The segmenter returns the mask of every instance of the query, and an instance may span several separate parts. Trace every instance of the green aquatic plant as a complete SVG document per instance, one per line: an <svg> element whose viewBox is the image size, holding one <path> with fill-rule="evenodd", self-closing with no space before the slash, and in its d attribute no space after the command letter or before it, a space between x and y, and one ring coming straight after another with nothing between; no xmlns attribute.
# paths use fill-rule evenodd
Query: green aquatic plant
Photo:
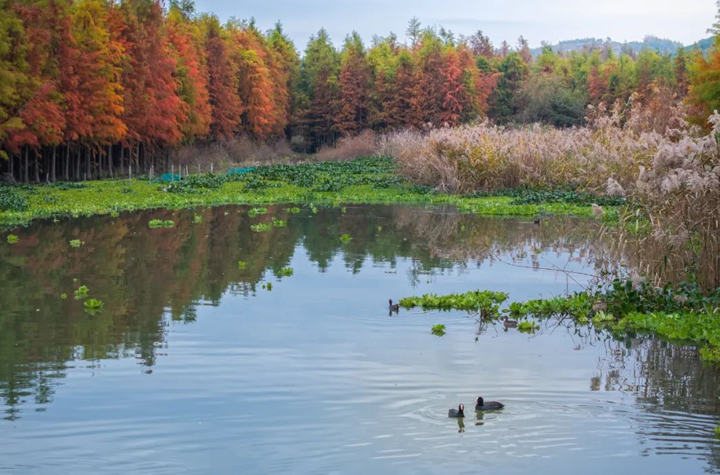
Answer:
<svg viewBox="0 0 720 475"><path fill-rule="evenodd" d="M301 209L297 207L290 207L292 208L288 208L285 210L291 214L299 214L301 211Z"/></svg>
<svg viewBox="0 0 720 475"><path fill-rule="evenodd" d="M352 239L352 238L349 234L345 233L340 237L340 241L344 244L345 244L349 243Z"/></svg>
<svg viewBox="0 0 720 475"><path fill-rule="evenodd" d="M84 245L85 243L86 242L79 240L81 239L74 239L69 241L69 245L74 248L78 248Z"/></svg>
<svg viewBox="0 0 720 475"><path fill-rule="evenodd" d="M12 245L17 243L19 242L19 238L18 236L13 234L9 234L7 237L7 242Z"/></svg>
<svg viewBox="0 0 720 475"><path fill-rule="evenodd" d="M259 208L253 208L247 212L249 213L248 214L251 218L261 214L265 214L268 212L267 208L263 207Z"/></svg>
<svg viewBox="0 0 720 475"><path fill-rule="evenodd" d="M98 312L102 311L104 307L104 303L99 300L91 298L84 302L84 311L88 314L92 316L96 315Z"/></svg>
<svg viewBox="0 0 720 475"><path fill-rule="evenodd" d="M83 300L87 298L88 296L88 292L89 290L87 286L83 285L74 291L74 296L75 300Z"/></svg>
<svg viewBox="0 0 720 475"><path fill-rule="evenodd" d="M410 309L416 307L420 307L424 310L463 310L473 312L479 312L483 318L493 318L499 316L500 305L507 300L508 295L502 292L484 291L477 290L459 294L452 294L441 296L434 294L426 294L419 297L408 297L401 299L399 303L402 307Z"/></svg>
<svg viewBox="0 0 720 475"><path fill-rule="evenodd" d="M488 215L538 216L543 209L546 214L570 214L589 217L593 215L591 206L562 202L517 204L514 196L490 196L486 194L476 197L439 193L406 184L398 173L392 159L375 157L339 163L276 165L256 168L250 172L232 178L202 177L202 181L174 182L177 190L169 192L155 184L140 180L102 180L84 183L82 188L64 188L52 186L3 187L22 197L29 196L28 191L41 189L43 199L26 199L27 205L4 210L0 208L0 225L21 224L37 218L74 217L107 214L150 208L186 208L235 204L242 204L254 206L248 213L251 217L267 212L263 205L278 203L307 205L315 215L320 205L345 206L352 204L368 204L409 203L431 205L455 205L461 212ZM270 186L257 190L247 190L248 182L257 179ZM618 214L614 207L605 208L605 219L615 219ZM318 191L319 177L324 177L325 185L337 191ZM291 212L298 212L300 208L290 208ZM213 186L204 186L212 181Z"/></svg>
<svg viewBox="0 0 720 475"><path fill-rule="evenodd" d="M170 220L153 219L148 222L148 226L152 229L163 228L171 228L175 226L175 225L174 221Z"/></svg>
<svg viewBox="0 0 720 475"><path fill-rule="evenodd" d="M442 324L436 324L431 328L431 332L432 334L437 336L441 336L445 335L446 331L446 326Z"/></svg>
<svg viewBox="0 0 720 475"><path fill-rule="evenodd" d="M267 282L266 286L264 287L269 291L271 291L273 287L273 286L272 282Z"/></svg>
<svg viewBox="0 0 720 475"><path fill-rule="evenodd" d="M29 210L29 203L24 194L20 193L21 192L14 187L6 185L0 185L0 212L23 212Z"/></svg>
<svg viewBox="0 0 720 475"><path fill-rule="evenodd" d="M517 328L520 332L531 333L532 333L540 329L540 325L535 322L527 320L525 320L518 323Z"/></svg>
<svg viewBox="0 0 720 475"><path fill-rule="evenodd" d="M193 219L193 224L198 224L202 223L202 216L198 214L194 214Z"/></svg>
<svg viewBox="0 0 720 475"><path fill-rule="evenodd" d="M272 224L266 223L258 223L260 224L255 224L250 227L253 232L264 232L268 231L272 229Z"/></svg>
<svg viewBox="0 0 720 475"><path fill-rule="evenodd" d="M280 277L287 277L291 276L295 273L294 272L293 268L289 267L286 267L281 269L277 272L277 276Z"/></svg>
<svg viewBox="0 0 720 475"><path fill-rule="evenodd" d="M102 301L92 298L90 298L84 302L84 307L88 309L95 310L96 310L100 309L104 307L104 303Z"/></svg>
<svg viewBox="0 0 720 475"><path fill-rule="evenodd" d="M243 270L247 269L248 265L248 263L244 261L238 261L238 268L239 270Z"/></svg>
<svg viewBox="0 0 720 475"><path fill-rule="evenodd" d="M62 293L60 296L60 298L64 300L67 299L67 295L66 293Z"/></svg>
<svg viewBox="0 0 720 475"><path fill-rule="evenodd" d="M277 219L273 217L272 220L272 225L275 227L285 227L286 225L286 221Z"/></svg>

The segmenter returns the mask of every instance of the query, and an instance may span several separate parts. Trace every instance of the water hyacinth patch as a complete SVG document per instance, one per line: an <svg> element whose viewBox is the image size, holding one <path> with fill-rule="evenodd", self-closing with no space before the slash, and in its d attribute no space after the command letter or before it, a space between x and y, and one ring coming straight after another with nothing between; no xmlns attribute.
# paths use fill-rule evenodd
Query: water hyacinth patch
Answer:
<svg viewBox="0 0 720 475"><path fill-rule="evenodd" d="M12 245L17 243L19 242L19 238L18 236L13 234L9 234L7 237L7 240L8 244Z"/></svg>
<svg viewBox="0 0 720 475"><path fill-rule="evenodd" d="M78 239L74 239L69 241L69 245L74 248L78 248L84 245L85 243L85 242Z"/></svg>
<svg viewBox="0 0 720 475"><path fill-rule="evenodd" d="M294 272L293 268L289 267L286 267L281 269L277 272L277 276L280 277L287 277L291 276L295 273Z"/></svg>
<svg viewBox="0 0 720 475"><path fill-rule="evenodd" d="M431 332L433 335L440 336L444 336L446 332L446 326L442 324L436 324L431 328Z"/></svg>
<svg viewBox="0 0 720 475"><path fill-rule="evenodd" d="M148 227L152 229L165 228L171 228L175 226L175 225L174 221L170 220L166 220L155 219L148 221Z"/></svg>
<svg viewBox="0 0 720 475"><path fill-rule="evenodd" d="M270 231L272 228L272 224L266 223L261 223L259 224L255 224L250 227L253 232L263 232Z"/></svg>
<svg viewBox="0 0 720 475"><path fill-rule="evenodd" d="M349 234L345 233L340 237L340 241L344 244L345 244L349 243L352 239L352 238Z"/></svg>
<svg viewBox="0 0 720 475"><path fill-rule="evenodd" d="M75 300L83 300L87 298L89 290L87 286L83 285L74 291L74 296Z"/></svg>

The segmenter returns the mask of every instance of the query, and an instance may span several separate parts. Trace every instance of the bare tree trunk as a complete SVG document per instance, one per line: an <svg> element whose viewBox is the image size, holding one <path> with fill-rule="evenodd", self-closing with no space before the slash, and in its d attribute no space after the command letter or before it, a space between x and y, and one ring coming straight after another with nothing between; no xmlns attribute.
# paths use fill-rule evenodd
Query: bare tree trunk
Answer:
<svg viewBox="0 0 720 475"><path fill-rule="evenodd" d="M51 181L54 182L56 181L56 158L57 146L53 145L52 155L51 176Z"/></svg>
<svg viewBox="0 0 720 475"><path fill-rule="evenodd" d="M70 144L69 140L66 144L66 152L64 168L64 179L65 181L69 181L69 177L70 155Z"/></svg>
<svg viewBox="0 0 720 475"><path fill-rule="evenodd" d="M112 153L113 149L112 144L108 146L108 154L107 152L108 160L108 169L110 178L114 178L113 169L113 157Z"/></svg>
<svg viewBox="0 0 720 475"><path fill-rule="evenodd" d="M97 177L98 179L102 179L104 177L103 174L103 154L102 150L98 152L97 151L98 156L97 161L98 166ZM92 154L94 160L96 156L96 152L94 148Z"/></svg>
<svg viewBox="0 0 720 475"><path fill-rule="evenodd" d="M125 157L125 147L124 147L121 142L120 153L120 172L120 176L125 175L124 163Z"/></svg>
<svg viewBox="0 0 720 475"><path fill-rule="evenodd" d="M29 156L28 158L29 147L25 145L24 152L24 182L27 183L29 182Z"/></svg>
<svg viewBox="0 0 720 475"><path fill-rule="evenodd" d="M84 178L85 180L92 179L92 163L94 152L94 150L91 151L89 147L87 150L86 148L86 167L85 174Z"/></svg>
<svg viewBox="0 0 720 475"><path fill-rule="evenodd" d="M34 151L35 159L35 165L34 170L35 178L34 176L35 183L40 183L39 170L40 166L40 162L42 158L42 156L38 154L37 150Z"/></svg>
<svg viewBox="0 0 720 475"><path fill-rule="evenodd" d="M14 179L14 163L15 155L14 153L10 153L9 160L9 172L13 177Z"/></svg>
<svg viewBox="0 0 720 475"><path fill-rule="evenodd" d="M74 181L80 181L80 169L82 153L82 147L78 147L76 164L75 171Z"/></svg>

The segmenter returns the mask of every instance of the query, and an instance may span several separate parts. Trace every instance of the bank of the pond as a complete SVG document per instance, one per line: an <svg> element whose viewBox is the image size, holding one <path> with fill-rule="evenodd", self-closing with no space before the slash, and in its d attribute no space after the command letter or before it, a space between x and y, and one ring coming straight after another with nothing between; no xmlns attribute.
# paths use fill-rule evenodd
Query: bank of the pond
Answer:
<svg viewBox="0 0 720 475"><path fill-rule="evenodd" d="M514 196L466 196L437 193L429 188L413 186L397 175L391 160L382 158L371 158L352 161L294 165L276 165L256 168L250 172L236 175L197 175L185 177L181 181L115 180L30 186L0 186L0 224L8 226L26 223L35 219L68 216L74 217L117 213L127 211L156 208L174 209L233 204L243 205L296 204L333 205L350 204L401 204L454 205L462 212L486 215L525 216L541 216L547 214L560 214L590 217L596 214L590 202L554 198L545 203L534 194L528 201ZM605 218L616 216L616 207L605 206Z"/></svg>

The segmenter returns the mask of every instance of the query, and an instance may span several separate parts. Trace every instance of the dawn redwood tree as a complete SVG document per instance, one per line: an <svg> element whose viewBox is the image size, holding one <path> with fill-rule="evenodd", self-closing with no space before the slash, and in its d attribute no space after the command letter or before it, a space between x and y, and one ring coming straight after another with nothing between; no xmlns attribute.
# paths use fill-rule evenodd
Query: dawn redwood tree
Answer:
<svg viewBox="0 0 720 475"><path fill-rule="evenodd" d="M169 46L171 53L177 64L177 72L179 83L178 95L182 101L186 119L181 125L181 130L184 140L189 142L206 139L209 133L212 114L208 89L208 74L201 34L197 24L191 20L192 10L188 9L182 10L178 4L173 4L169 10L166 25Z"/></svg>
<svg viewBox="0 0 720 475"><path fill-rule="evenodd" d="M186 120L186 109L177 93L180 87L177 77L177 64L170 54L164 30L162 10L159 4L153 0L127 0L122 5L127 27L124 32L125 46L129 60L123 79L125 86L125 103L124 120L128 127L128 134L138 145L167 147L175 145L182 140L181 125Z"/></svg>
<svg viewBox="0 0 720 475"><path fill-rule="evenodd" d="M335 128L343 135L355 135L368 127L368 109L370 78L370 71L362 41L357 33L353 32L346 40L342 56L342 62L339 79L338 113L335 119Z"/></svg>
<svg viewBox="0 0 720 475"><path fill-rule="evenodd" d="M244 109L241 117L241 129L244 133L257 140L263 140L268 139L276 128L275 123L277 116L274 109L275 101L275 83L268 65L268 55L265 39L252 24L230 24L230 31L233 47L233 61L237 64L238 88L237 94L244 105Z"/></svg>
<svg viewBox="0 0 720 475"><path fill-rule="evenodd" d="M29 80L26 74L27 64L25 57L27 46L23 24L16 11L12 9L10 0L0 0L0 83L3 87L0 87L0 164L3 159L11 159L8 166L12 167L14 163L8 152L5 142L9 133L24 128L23 121L18 115L23 103L22 92Z"/></svg>
<svg viewBox="0 0 720 475"><path fill-rule="evenodd" d="M289 126L292 122L299 119L298 114L302 107L298 100L297 90L300 77L300 63L297 50L292 42L283 32L282 25L278 22L268 34L268 44L272 54L272 65L271 69L276 91L274 108L277 115L276 128L283 124L283 131L275 130L273 135L280 135L280 132L284 133L287 139L291 139L291 130Z"/></svg>
<svg viewBox="0 0 720 475"><path fill-rule="evenodd" d="M337 131L334 126L334 120L338 95L338 75L340 63L340 58L331 41L327 32L323 29L311 37L305 52L305 56L302 63L299 88L307 99L307 107L303 114L302 123L303 134L307 134L307 150L314 151L320 146L333 144L337 136Z"/></svg>
<svg viewBox="0 0 720 475"><path fill-rule="evenodd" d="M423 35L421 43L415 50L416 78L413 96L413 107L411 123L416 127L422 128L429 124L433 126L441 126L443 117L443 104L446 99L443 93L444 85L446 78L443 74L443 45L439 38L431 31L426 31Z"/></svg>
<svg viewBox="0 0 720 475"><path fill-rule="evenodd" d="M465 90L465 85L463 81L463 71L461 68L457 50L453 49L448 49L445 54L442 65L441 74L444 80L441 87L442 107L439 116L440 123L445 126L455 126L459 123L463 110Z"/></svg>
<svg viewBox="0 0 720 475"><path fill-rule="evenodd" d="M230 60L229 47L225 40L221 35L220 24L215 16L206 16L203 20L206 35L205 44L208 72L208 88L212 117L210 127L212 139L223 140L231 138L239 131L240 117L244 109L243 105L237 93L238 89L236 67Z"/></svg>

